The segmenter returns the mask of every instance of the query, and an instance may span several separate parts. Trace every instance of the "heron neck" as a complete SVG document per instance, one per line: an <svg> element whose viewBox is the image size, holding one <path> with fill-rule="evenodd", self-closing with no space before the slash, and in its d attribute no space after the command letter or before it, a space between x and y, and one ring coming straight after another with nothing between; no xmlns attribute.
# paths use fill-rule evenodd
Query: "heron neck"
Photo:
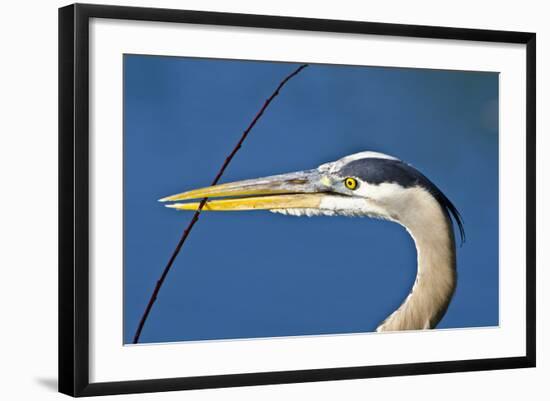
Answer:
<svg viewBox="0 0 550 401"><path fill-rule="evenodd" d="M405 227L414 240L417 252L417 276L411 291L399 308L394 312L378 327L377 331L413 330L434 328L443 316L452 298L456 285L456 266L455 243L451 222L448 215L431 195L423 190L411 195L414 199L407 199L408 207L401 212L397 221Z"/></svg>

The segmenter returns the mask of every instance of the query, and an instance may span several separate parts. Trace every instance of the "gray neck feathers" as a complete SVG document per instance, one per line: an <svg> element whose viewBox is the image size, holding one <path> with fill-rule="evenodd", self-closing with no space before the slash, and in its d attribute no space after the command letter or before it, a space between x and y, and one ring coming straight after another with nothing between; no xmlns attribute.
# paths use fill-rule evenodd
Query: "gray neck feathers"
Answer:
<svg viewBox="0 0 550 401"><path fill-rule="evenodd" d="M399 203L404 206L393 205L396 212L393 220L404 226L410 234L415 242L417 253L417 277L410 293L398 309L394 312L378 327L377 331L390 331L428 329L434 328L443 316L452 298L456 285L456 266L455 243L451 222L447 213L433 197L426 191L417 187L409 189Z"/></svg>

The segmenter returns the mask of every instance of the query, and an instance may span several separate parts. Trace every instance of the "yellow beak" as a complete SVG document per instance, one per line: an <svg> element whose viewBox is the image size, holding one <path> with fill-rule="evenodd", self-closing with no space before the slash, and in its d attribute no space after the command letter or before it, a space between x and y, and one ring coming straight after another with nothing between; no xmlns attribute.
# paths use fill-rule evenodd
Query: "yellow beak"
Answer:
<svg viewBox="0 0 550 401"><path fill-rule="evenodd" d="M321 194L286 194L284 195L270 196L248 197L242 198L207 201L203 209L206 211L234 211L257 210L290 209L288 208L318 208L320 204L322 196ZM196 210L199 206L200 202L192 202L188 203L182 203L168 204L166 207L182 210Z"/></svg>
<svg viewBox="0 0 550 401"><path fill-rule="evenodd" d="M213 198L226 197L225 199L213 200L208 200L202 210L209 211L228 211L265 210L299 208L319 208L320 204L328 189L320 180L320 175L317 169L235 182L192 190L160 199L161 202L169 202L187 200L199 200L205 198ZM166 204L166 207L182 210L197 210L201 201L194 202Z"/></svg>

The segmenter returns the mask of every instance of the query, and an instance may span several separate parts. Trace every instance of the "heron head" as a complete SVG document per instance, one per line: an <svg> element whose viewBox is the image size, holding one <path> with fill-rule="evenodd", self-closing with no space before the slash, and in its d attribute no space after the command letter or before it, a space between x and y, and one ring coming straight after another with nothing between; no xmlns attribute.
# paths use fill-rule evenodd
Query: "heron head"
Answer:
<svg viewBox="0 0 550 401"><path fill-rule="evenodd" d="M171 202L165 206L181 210L195 210L199 207L201 198L209 198L202 210L209 211L268 210L280 213L299 216L327 215L366 216L391 220L402 223L405 217L415 213L416 205L424 199L431 199L446 213L452 213L462 232L459 212L438 188L413 167L391 156L374 152L360 152L333 162L323 164L314 169L234 182L192 190L160 199L161 202Z"/></svg>

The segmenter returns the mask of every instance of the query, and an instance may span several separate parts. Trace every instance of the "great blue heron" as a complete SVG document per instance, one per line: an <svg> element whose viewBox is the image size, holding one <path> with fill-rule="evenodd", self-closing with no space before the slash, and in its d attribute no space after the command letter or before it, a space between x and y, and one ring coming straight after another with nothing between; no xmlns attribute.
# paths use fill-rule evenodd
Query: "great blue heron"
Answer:
<svg viewBox="0 0 550 401"><path fill-rule="evenodd" d="M417 276L411 291L399 308L390 315L377 327L377 331L413 330L434 328L444 315L452 298L456 285L456 255L452 216L458 225L462 242L464 238L464 230L459 212L445 195L427 178L413 167L391 156L374 152L363 152L347 156L337 161L324 164L315 169L234 182L197 189L166 197L159 201L170 202L206 198L229 197L225 199L208 200L203 211L264 210L296 216L328 215L365 216L393 221L405 227L413 239L417 250ZM201 202L171 203L167 207L183 210L196 210Z"/></svg>

